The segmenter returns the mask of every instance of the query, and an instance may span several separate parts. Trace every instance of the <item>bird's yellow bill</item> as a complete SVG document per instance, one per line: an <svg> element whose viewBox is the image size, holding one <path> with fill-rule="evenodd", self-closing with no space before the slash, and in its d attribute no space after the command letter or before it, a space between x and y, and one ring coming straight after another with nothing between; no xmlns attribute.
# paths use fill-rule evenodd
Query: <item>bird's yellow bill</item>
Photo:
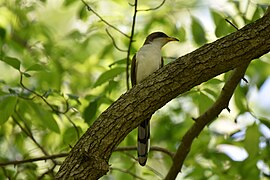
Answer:
<svg viewBox="0 0 270 180"><path fill-rule="evenodd" d="M172 37L168 37L167 40L170 41L180 41L176 38Z"/></svg>

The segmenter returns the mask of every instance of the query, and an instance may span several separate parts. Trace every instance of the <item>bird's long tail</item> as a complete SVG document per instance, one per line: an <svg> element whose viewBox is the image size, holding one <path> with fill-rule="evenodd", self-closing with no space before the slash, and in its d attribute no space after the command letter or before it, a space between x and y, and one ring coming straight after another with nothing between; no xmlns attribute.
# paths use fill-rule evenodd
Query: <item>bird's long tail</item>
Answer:
<svg viewBox="0 0 270 180"><path fill-rule="evenodd" d="M146 164L148 152L149 152L150 144L150 119L148 119L144 121L138 126L138 143L137 147L138 155L138 160L140 165L143 166Z"/></svg>

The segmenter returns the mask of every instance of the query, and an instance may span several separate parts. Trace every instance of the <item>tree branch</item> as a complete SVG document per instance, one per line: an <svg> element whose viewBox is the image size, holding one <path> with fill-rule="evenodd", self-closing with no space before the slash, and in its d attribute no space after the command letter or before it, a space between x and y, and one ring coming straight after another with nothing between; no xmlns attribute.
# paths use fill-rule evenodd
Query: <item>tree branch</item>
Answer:
<svg viewBox="0 0 270 180"><path fill-rule="evenodd" d="M220 114L223 109L227 108L234 91L240 81L244 75L247 68L249 64L249 62L235 69L228 80L225 84L222 90L220 95L217 99L215 103L203 114L195 120L195 122L191 128L187 131L183 137L180 145L173 159L173 163L165 179L166 180L168 180L175 179L181 170L183 163L189 152L191 148L192 143L195 138L197 138L200 133L207 124L211 122Z"/></svg>
<svg viewBox="0 0 270 180"><path fill-rule="evenodd" d="M127 53L126 66L126 82L127 90L129 90L129 69L130 59L129 57L131 52L131 48L133 40L134 33L135 29L136 18L137 12L137 0L135 0L134 3L134 11L133 18L132 22L131 33L129 41L128 49Z"/></svg>
<svg viewBox="0 0 270 180"><path fill-rule="evenodd" d="M92 12L104 23L110 27L117 31L123 35L128 38L130 38L129 36L116 27L111 24L103 18L95 11L90 7L90 5L83 0L81 0L84 4L86 6L87 10Z"/></svg>
<svg viewBox="0 0 270 180"><path fill-rule="evenodd" d="M0 162L0 167L6 166L9 165L14 165L14 166L16 165L32 162L46 160L50 160L58 158L66 157L69 154L67 153L60 153L62 154L49 155L35 158L22 160L13 161L5 162Z"/></svg>
<svg viewBox="0 0 270 180"><path fill-rule="evenodd" d="M70 153L63 163L58 172L56 178L59 179L67 179L71 178L80 179L97 179L106 174L109 169L108 161L113 151L120 142L135 128L144 120L146 119L172 99L198 85L218 75L238 67L269 52L270 48L270 16L269 13L255 22L248 25L238 31L216 41L205 45L198 49L180 58L158 70L143 81L124 94L107 109L103 112L72 149Z"/></svg>
<svg viewBox="0 0 270 180"><path fill-rule="evenodd" d="M156 146L151 146L150 149L150 151L158 151L168 155L169 156L173 159L174 155L174 153L164 148ZM135 146L130 146L126 147L117 147L114 151L114 152L121 151L137 151L137 147Z"/></svg>

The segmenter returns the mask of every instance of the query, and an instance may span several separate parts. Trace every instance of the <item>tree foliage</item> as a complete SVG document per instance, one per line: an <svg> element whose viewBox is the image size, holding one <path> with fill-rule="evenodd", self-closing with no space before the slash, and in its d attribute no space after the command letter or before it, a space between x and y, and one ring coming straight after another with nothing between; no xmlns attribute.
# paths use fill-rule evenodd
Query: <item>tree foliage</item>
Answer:
<svg viewBox="0 0 270 180"><path fill-rule="evenodd" d="M127 66L129 59L142 44L146 35L158 29L180 39L181 43L168 45L163 52L166 64L202 45L237 31L234 26L240 28L262 17L269 1L229 1L213 4L202 1L134 1L105 1L45 0L41 1L15 0L1 0L0 5L0 77L0 154L0 179L8 178L15 179L54 179L59 166L77 141L102 112L127 90ZM223 111L200 135L194 142L178 177L195 179L204 178L262 179L270 176L270 140L269 97L265 91L269 90L269 53L257 60L252 61L248 68L244 79L236 89L228 107L230 111ZM193 120L205 112L218 98L224 84L229 78L230 72L218 76L180 95L154 114L151 121L152 130L151 135L152 150L146 167L140 167L136 161L136 131L132 131L122 142L110 158L110 172L102 179L133 179L164 179L173 163L171 158L177 150L185 133L193 125ZM137 9L134 14L135 4Z"/></svg>

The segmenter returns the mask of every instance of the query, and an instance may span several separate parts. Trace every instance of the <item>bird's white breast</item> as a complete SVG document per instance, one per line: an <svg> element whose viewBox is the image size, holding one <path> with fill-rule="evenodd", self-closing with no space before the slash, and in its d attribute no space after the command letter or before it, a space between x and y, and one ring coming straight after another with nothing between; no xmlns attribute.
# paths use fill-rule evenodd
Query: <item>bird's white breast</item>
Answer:
<svg viewBox="0 0 270 180"><path fill-rule="evenodd" d="M155 46L154 44L148 44L146 45L145 45L137 52L136 57L136 68L137 66L136 72L137 70L136 75L137 83L141 82L144 79L155 71L160 68L161 64L161 48L159 45Z"/></svg>

